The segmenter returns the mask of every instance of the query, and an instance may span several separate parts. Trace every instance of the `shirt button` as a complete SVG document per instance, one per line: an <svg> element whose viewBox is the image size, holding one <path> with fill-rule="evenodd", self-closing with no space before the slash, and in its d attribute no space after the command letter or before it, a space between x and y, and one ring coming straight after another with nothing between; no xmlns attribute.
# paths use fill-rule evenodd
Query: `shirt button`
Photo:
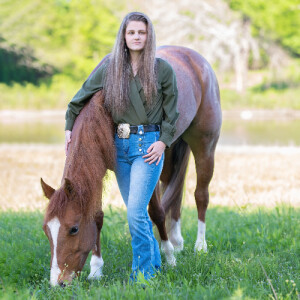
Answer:
<svg viewBox="0 0 300 300"><path fill-rule="evenodd" d="M139 133L141 136L143 132L141 131L139 131Z"/></svg>
<svg viewBox="0 0 300 300"><path fill-rule="evenodd" d="M139 144L139 148L140 147L143 145Z"/></svg>
<svg viewBox="0 0 300 300"><path fill-rule="evenodd" d="M143 149L139 149L140 153L142 150Z"/></svg>
<svg viewBox="0 0 300 300"><path fill-rule="evenodd" d="M139 138L139 141L142 141L142 138Z"/></svg>

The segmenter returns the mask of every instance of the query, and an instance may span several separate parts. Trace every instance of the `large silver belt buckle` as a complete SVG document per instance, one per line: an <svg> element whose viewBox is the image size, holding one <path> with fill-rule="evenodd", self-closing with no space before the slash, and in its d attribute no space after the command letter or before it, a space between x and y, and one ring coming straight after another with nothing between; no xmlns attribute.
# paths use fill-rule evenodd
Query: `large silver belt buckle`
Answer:
<svg viewBox="0 0 300 300"><path fill-rule="evenodd" d="M117 134L119 138L128 139L130 136L130 124L126 123L120 123L122 124L118 124L117 130Z"/></svg>

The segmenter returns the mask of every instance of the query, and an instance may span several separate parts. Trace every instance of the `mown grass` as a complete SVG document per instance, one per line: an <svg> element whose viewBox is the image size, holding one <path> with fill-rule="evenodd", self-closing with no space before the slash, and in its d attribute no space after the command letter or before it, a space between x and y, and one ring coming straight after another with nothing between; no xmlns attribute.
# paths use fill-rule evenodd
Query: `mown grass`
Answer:
<svg viewBox="0 0 300 300"><path fill-rule="evenodd" d="M1 100L0 105L0 109L28 109L32 110L53 109L66 109L66 106L73 96L83 83L77 82L62 74L57 74L48 80L42 81L37 85L30 83L26 83L22 84L18 83L14 83L10 85L0 83Z"/></svg>
<svg viewBox="0 0 300 300"><path fill-rule="evenodd" d="M287 88L282 90L272 87L272 86L266 89L250 88L245 91L245 93L241 94L231 89L225 89L221 90L222 108L227 110L236 109L291 109L300 110L300 103L299 99L300 89L299 87L295 87Z"/></svg>
<svg viewBox="0 0 300 300"><path fill-rule="evenodd" d="M272 79L267 76L267 70L250 72L251 78L262 77L262 79L255 84L248 87L243 94L235 91L234 87L228 88L228 84L227 80L220 80L222 108L226 110L237 109L245 109L249 108L262 109L300 109L299 95L300 91L299 81L300 77L300 62L295 62L295 70L287 69L283 71L282 79ZM47 80L41 81L37 84L27 83L22 84L18 83L14 83L10 85L0 83L0 91L1 95L0 110L28 109L32 110L55 109L61 109L65 110L69 102L84 82L72 79L66 75L62 74L57 74ZM234 82L234 78L231 73L219 74L220 78L230 76L229 82Z"/></svg>
<svg viewBox="0 0 300 300"><path fill-rule="evenodd" d="M184 251L177 255L177 268L169 268L164 263L162 272L143 289L139 284L133 285L128 284L131 260L131 249L125 211L114 208L105 210L104 228L101 235L101 239L104 262L104 276L100 281L92 282L87 281L88 267L87 263L81 277L65 288L53 288L49 287L50 261L50 247L41 227L43 218L41 212L0 212L0 299L7 299L148 299L219 299L223 298L242 299L295 299L299 297L297 287L300 283L299 274L299 263L300 247L297 235L300 231L299 209L285 206L281 206L274 209L260 208L251 211L231 208L215 207L209 209L207 215L207 231L208 253L195 254L193 249L197 231L197 218L196 209L184 208L182 216L183 234L185 241ZM272 293L271 284L274 289Z"/></svg>
<svg viewBox="0 0 300 300"><path fill-rule="evenodd" d="M72 82L68 80L55 81L50 84L41 84L40 86L36 86L30 83L23 85L17 83L11 86L0 84L1 99L0 106L0 110L28 109L32 110L55 109L61 109L65 110L69 102L83 83L77 82ZM221 94L222 108L226 110L237 109L245 109L249 108L260 109L300 109L299 95L300 91L300 87L294 87L281 90L270 88L263 90L247 89L245 93L241 94L232 89L221 89Z"/></svg>

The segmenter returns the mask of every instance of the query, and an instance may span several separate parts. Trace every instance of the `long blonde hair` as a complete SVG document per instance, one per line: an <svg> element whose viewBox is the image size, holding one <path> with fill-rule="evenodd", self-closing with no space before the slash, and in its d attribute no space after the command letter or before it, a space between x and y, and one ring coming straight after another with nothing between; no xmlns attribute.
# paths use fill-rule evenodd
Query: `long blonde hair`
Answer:
<svg viewBox="0 0 300 300"><path fill-rule="evenodd" d="M131 12L125 16L120 26L116 41L108 63L105 79L104 92L105 90L105 105L107 109L117 115L121 115L126 109L130 101L129 96L129 84L133 75L131 67L131 60L130 53L125 41L125 37L126 29L130 21L140 21L146 24L147 30L147 38L144 49L142 50L139 61L137 74L140 79L143 89L147 104L150 107L157 92L157 76L155 55L156 53L156 42L154 29L151 21L145 14L138 12Z"/></svg>

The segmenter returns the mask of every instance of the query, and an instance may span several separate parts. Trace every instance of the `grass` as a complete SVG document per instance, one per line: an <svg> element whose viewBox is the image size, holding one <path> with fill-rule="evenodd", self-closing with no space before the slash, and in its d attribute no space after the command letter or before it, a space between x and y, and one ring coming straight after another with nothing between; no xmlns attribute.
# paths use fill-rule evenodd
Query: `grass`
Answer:
<svg viewBox="0 0 300 300"><path fill-rule="evenodd" d="M235 91L231 89L225 89L221 90L222 108L226 110L239 109L291 109L300 110L300 103L299 99L300 89L299 87L293 87L281 90L277 88L271 87L264 90L262 89L250 88L246 90L244 94L240 94Z"/></svg>
<svg viewBox="0 0 300 300"><path fill-rule="evenodd" d="M234 78L231 72L217 75L220 77L221 96L222 108L226 110L237 109L245 109L249 108L256 109L300 109L300 101L298 101L300 90L299 82L300 74L300 62L296 61L292 66L282 71L281 79L270 78L270 71L266 70L256 71L249 71L249 82L253 81L243 94L239 93L233 88ZM26 83L22 84L16 83L9 85L0 82L0 94L1 92L0 110L28 109L31 110L56 109L66 109L68 103L82 85L84 81L77 81L64 74L56 74L48 80L41 81L39 84Z"/></svg>
<svg viewBox="0 0 300 300"><path fill-rule="evenodd" d="M195 172L192 157L189 164L186 182L185 198L182 219L185 250L177 256L177 267L173 269L164 265L163 272L143 289L137 285L128 285L131 260L130 238L126 220L126 214L113 176L109 180L104 199L105 219L101 239L104 261L104 276L100 282L86 282L89 269L87 263L81 278L66 288L49 288L50 266L50 246L42 230L43 212L47 203L43 196L38 178L42 177L55 188L59 186L65 158L63 145L2 145L0 147L0 284L0 299L163 299L277 299L298 299L300 246L298 237L300 228L299 219L299 195L300 169L299 148L295 147L280 148L240 147L217 147L215 171L210 188L210 205L207 215L207 231L208 253L195 254L193 250L197 231L197 215L194 202Z"/></svg>
<svg viewBox="0 0 300 300"><path fill-rule="evenodd" d="M39 87L29 83L22 85L17 83L11 86L0 83L1 100L0 105L0 110L28 109L31 110L56 109L61 109L66 110L67 105L77 91L81 86L83 82L73 82L66 78L67 79L54 78L52 83L48 84L41 84ZM256 109L300 109L300 104L298 100L300 91L300 87L293 87L282 90L271 87L265 90L259 90L248 88L244 94L241 94L232 89L221 89L221 95L222 109L228 110L235 109L245 109L249 108Z"/></svg>
<svg viewBox="0 0 300 300"><path fill-rule="evenodd" d="M105 217L101 240L104 262L104 277L99 281L87 282L88 267L87 263L81 277L66 288L50 288L49 281L50 247L41 227L43 218L41 212L0 212L0 295L1 299L95 299L219 299L223 298L240 299L297 299L299 283L299 261L300 249L296 234L300 232L299 210L285 205L272 210L263 208L253 210L215 207L209 209L207 215L207 231L208 253L195 254L193 250L197 229L197 215L195 209L184 208L182 216L183 235L185 240L185 247L183 252L177 255L177 268L168 268L164 262L162 273L148 283L145 290L139 285L128 285L131 260L131 249L125 211L117 209L106 209Z"/></svg>
<svg viewBox="0 0 300 300"><path fill-rule="evenodd" d="M42 81L38 86L31 83L23 83L25 84L16 83L9 85L0 82L1 101L0 104L0 109L27 109L31 110L54 109L66 109L68 103L81 86L83 82L77 82L62 74L58 74L53 76L50 80Z"/></svg>
<svg viewBox="0 0 300 300"><path fill-rule="evenodd" d="M278 110L283 109L289 109L300 110L300 101L298 100L300 91L300 87L299 83L300 79L300 60L296 59L291 61L287 66L277 71L269 69L255 70L249 70L246 82L247 87L243 94L236 92L232 85L235 79L232 73L221 73L220 76L222 79L220 84L221 88L221 96L222 108L227 110L236 109L265 109L270 110L274 109Z"/></svg>

